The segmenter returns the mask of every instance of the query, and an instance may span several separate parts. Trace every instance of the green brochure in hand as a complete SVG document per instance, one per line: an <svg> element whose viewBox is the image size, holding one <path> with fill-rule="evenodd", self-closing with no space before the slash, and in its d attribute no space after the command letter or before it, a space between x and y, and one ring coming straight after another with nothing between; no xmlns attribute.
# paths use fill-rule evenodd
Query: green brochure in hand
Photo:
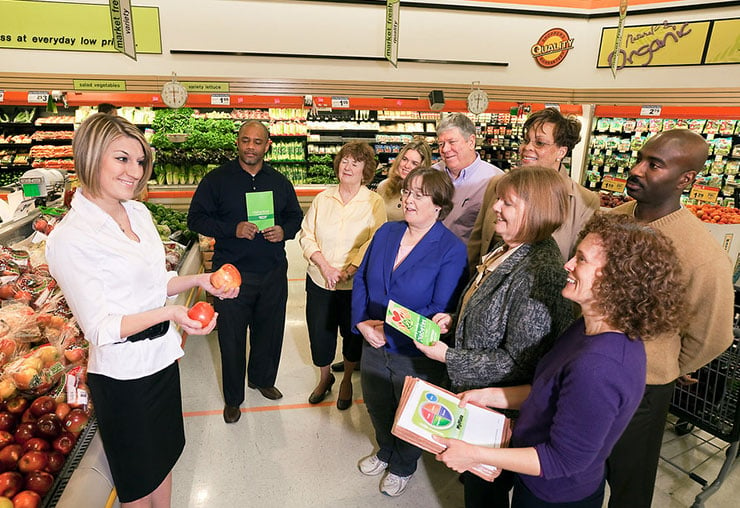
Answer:
<svg viewBox="0 0 740 508"><path fill-rule="evenodd" d="M265 191L261 192L254 192L246 193L247 220L257 226L260 232L275 225L275 220L273 196L273 191Z"/></svg>
<svg viewBox="0 0 740 508"><path fill-rule="evenodd" d="M440 336L440 329L438 325L431 320L391 300L390 299L386 314L385 322L405 335L422 344L427 345L431 345L437 342Z"/></svg>

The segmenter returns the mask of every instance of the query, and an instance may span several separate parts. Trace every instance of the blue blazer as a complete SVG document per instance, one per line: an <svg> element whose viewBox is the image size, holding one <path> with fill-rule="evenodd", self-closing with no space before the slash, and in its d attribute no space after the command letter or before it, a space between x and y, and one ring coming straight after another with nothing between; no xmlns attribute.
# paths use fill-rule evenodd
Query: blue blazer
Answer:
<svg viewBox="0 0 740 508"><path fill-rule="evenodd" d="M391 299L429 318L440 312L450 312L454 309L467 276L467 255L464 243L438 221L413 249L397 268L393 270L401 239L407 228L406 222L387 222L377 230L366 252L363 260L354 278L352 296L352 323L355 333L357 323L370 319L384 320L388 303ZM411 339L385 324L385 332L387 343L384 347L391 352L412 356L421 355Z"/></svg>

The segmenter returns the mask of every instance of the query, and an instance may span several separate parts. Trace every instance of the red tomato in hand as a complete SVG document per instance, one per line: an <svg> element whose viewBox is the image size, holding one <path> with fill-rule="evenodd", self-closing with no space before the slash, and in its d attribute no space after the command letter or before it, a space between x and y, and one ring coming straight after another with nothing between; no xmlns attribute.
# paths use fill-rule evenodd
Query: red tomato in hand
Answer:
<svg viewBox="0 0 740 508"><path fill-rule="evenodd" d="M242 281L239 270L233 265L228 263L223 265L215 272L210 275L210 282L212 286L218 289L231 289L240 287Z"/></svg>
<svg viewBox="0 0 740 508"><path fill-rule="evenodd" d="M214 314L214 309L209 303L201 301L197 303L189 310L187 314L189 318L199 321L201 323L201 327L206 327L210 323L213 318Z"/></svg>

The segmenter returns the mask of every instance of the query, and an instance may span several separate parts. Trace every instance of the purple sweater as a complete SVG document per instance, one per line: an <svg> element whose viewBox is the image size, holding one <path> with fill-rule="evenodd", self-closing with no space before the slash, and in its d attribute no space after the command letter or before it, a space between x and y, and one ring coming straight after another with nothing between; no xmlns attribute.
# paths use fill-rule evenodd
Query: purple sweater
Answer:
<svg viewBox="0 0 740 508"><path fill-rule="evenodd" d="M541 465L541 476L520 475L523 482L537 497L548 502L571 502L583 499L596 491L605 477L605 460L636 410L644 393L646 374L646 357L643 343L639 340L633 341L619 333L609 333L587 336L583 319L579 319L556 341L554 346L542 359L537 366L530 395L523 404L513 432L512 446L521 447L535 446Z"/></svg>

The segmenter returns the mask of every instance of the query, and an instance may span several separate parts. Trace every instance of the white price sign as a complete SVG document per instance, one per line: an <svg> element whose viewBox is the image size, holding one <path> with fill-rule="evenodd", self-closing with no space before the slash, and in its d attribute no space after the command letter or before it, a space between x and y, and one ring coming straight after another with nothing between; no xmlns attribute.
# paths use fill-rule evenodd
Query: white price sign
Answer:
<svg viewBox="0 0 740 508"><path fill-rule="evenodd" d="M349 97L343 96L332 96L331 100L332 102L332 108L349 108L350 103L349 101Z"/></svg>
<svg viewBox="0 0 740 508"><path fill-rule="evenodd" d="M661 116L662 107L658 105L642 105L640 116Z"/></svg>
<svg viewBox="0 0 740 508"><path fill-rule="evenodd" d="M0 90L0 102L4 102L4 90Z"/></svg>
<svg viewBox="0 0 740 508"><path fill-rule="evenodd" d="M27 97L27 102L30 103L45 104L48 102L49 96L48 92L42 91L29 91Z"/></svg>
<svg viewBox="0 0 740 508"><path fill-rule="evenodd" d="M226 105L230 105L230 95L228 94L212 94L211 97L211 105L219 105L223 106Z"/></svg>

